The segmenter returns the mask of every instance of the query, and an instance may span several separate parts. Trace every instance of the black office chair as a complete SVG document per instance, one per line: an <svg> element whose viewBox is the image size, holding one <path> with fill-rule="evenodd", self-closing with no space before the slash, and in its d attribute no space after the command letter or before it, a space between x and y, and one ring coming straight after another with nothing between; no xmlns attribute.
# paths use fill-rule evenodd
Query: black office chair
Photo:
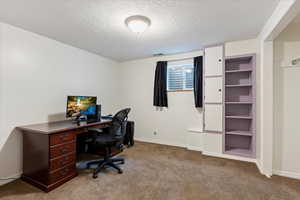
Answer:
<svg viewBox="0 0 300 200"><path fill-rule="evenodd" d="M88 146L89 151L96 152L97 149L104 148L105 152L104 159L95 161L92 161L87 164L88 169L92 165L98 164L97 168L93 171L93 178L97 178L99 172L103 169L107 167L111 167L116 169L120 174L124 172L115 163L124 164L124 158L113 158L112 152L112 148L115 147L122 151L123 147L123 141L126 131L126 127L128 116L129 111L130 113L131 108L127 108L122 110L115 114L113 118L109 128L104 129L102 133L99 134L97 131L93 130L91 132L92 137L85 142Z"/></svg>

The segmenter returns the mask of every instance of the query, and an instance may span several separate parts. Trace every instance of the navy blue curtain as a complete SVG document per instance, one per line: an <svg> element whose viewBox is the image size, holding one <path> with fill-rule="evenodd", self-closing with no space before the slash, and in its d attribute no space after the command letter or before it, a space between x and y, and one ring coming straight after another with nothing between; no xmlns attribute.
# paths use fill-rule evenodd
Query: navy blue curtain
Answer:
<svg viewBox="0 0 300 200"><path fill-rule="evenodd" d="M167 61L158 61L157 64L155 72L154 92L153 103L154 106L161 107L168 107L167 88Z"/></svg>
<svg viewBox="0 0 300 200"><path fill-rule="evenodd" d="M203 107L203 57L201 56L194 58L194 91L195 107Z"/></svg>

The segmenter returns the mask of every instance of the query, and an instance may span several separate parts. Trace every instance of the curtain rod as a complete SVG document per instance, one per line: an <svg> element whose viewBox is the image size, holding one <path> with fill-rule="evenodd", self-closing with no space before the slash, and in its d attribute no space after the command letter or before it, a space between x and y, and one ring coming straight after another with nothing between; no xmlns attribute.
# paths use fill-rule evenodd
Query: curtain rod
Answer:
<svg viewBox="0 0 300 200"><path fill-rule="evenodd" d="M168 61L166 62L180 61L191 59L192 59L196 57L202 57L205 55L199 55L197 56L187 57L183 58L173 59L164 59L166 60L162 59L158 61ZM167 56L168 55L165 55L163 56ZM173 56L171 55L170 55L169 56Z"/></svg>
<svg viewBox="0 0 300 200"><path fill-rule="evenodd" d="M195 57L188 57L188 58L174 59L166 60L164 61L171 62L180 61L192 59Z"/></svg>

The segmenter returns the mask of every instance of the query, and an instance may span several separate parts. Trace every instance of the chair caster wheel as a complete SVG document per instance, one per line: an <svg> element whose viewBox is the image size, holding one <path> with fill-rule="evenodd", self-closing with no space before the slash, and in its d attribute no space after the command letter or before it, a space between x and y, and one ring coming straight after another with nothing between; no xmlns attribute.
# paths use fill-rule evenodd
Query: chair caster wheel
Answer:
<svg viewBox="0 0 300 200"><path fill-rule="evenodd" d="M93 178L95 179L99 177L98 176L97 174L93 174Z"/></svg>
<svg viewBox="0 0 300 200"><path fill-rule="evenodd" d="M124 172L121 170L119 170L118 173L121 174Z"/></svg>

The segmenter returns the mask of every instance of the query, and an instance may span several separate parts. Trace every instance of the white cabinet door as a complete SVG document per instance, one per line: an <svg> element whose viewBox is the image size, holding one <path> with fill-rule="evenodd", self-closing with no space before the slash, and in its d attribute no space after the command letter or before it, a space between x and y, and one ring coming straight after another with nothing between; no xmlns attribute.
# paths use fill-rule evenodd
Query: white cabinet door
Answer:
<svg viewBox="0 0 300 200"><path fill-rule="evenodd" d="M224 135L220 134L212 133L208 133L204 132L203 135L203 153L204 155L217 154L222 154L222 136Z"/></svg>
<svg viewBox="0 0 300 200"><path fill-rule="evenodd" d="M223 67L223 46L218 46L214 47L210 47L205 49L205 63L204 68L205 76L215 76L222 75Z"/></svg>
<svg viewBox="0 0 300 200"><path fill-rule="evenodd" d="M204 98L205 103L222 103L222 88L223 86L222 79L223 81L222 77L208 77L210 78L205 78L204 88L205 94L205 100Z"/></svg>
<svg viewBox="0 0 300 200"><path fill-rule="evenodd" d="M205 129L206 131L221 132L223 131L223 125L222 127L223 121L223 105L221 104L205 104Z"/></svg>

